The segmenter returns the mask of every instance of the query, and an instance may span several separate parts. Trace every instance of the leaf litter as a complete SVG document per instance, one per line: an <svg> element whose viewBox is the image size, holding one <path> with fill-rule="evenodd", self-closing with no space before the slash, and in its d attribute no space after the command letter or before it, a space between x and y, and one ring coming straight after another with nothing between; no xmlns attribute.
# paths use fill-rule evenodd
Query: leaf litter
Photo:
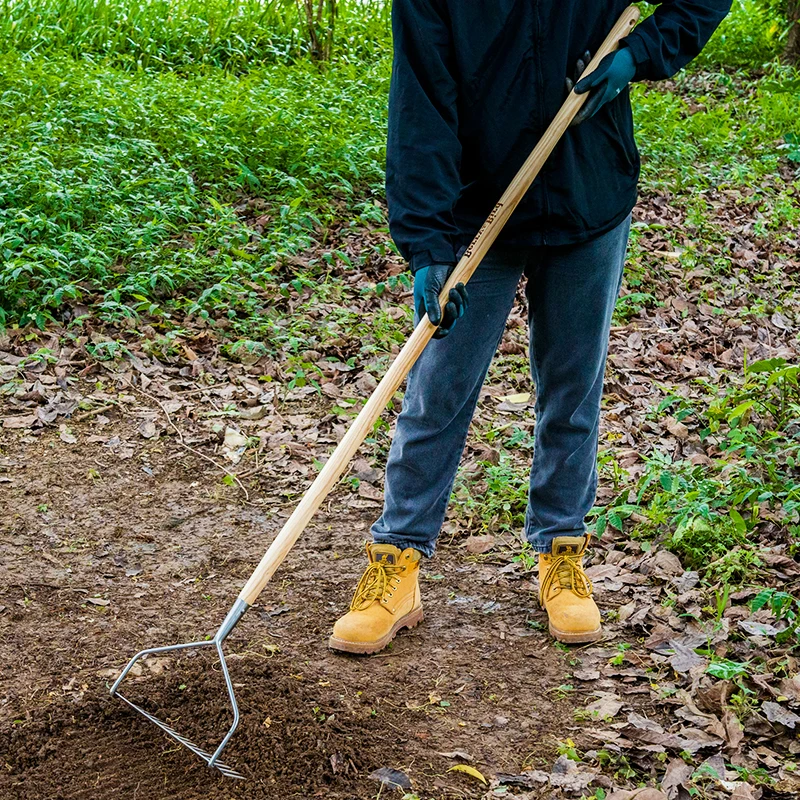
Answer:
<svg viewBox="0 0 800 800"><path fill-rule="evenodd" d="M708 564L686 566L663 525L647 541L628 536L631 526L644 521L635 496L627 497L629 508L607 527L587 566L605 615L606 638L600 645L577 650L570 665L575 716L574 752L512 776L487 765L472 768L490 782L486 796L588 796L598 788L612 793L643 781L680 800L701 791L706 798L792 797L799 794L797 724L800 720L800 669L787 616L768 603L756 609L752 601L763 587L797 596L800 569L786 521L764 500L749 535L755 558L735 583L704 577ZM223 339L189 319L171 354L148 352L140 336L126 329L106 331L106 341L125 341L123 356L99 361L87 346L92 340L59 329L41 333L9 329L0 340L3 435L37 439L55 431L68 459L73 448L104 447L124 463L174 442L197 455L197 480L238 484L257 501L266 486L293 502L317 472L375 386L397 344L365 343L342 329L339 337L312 344L302 356L314 379L298 383L292 368L269 354L231 360ZM699 244L690 240L682 210L665 195L646 195L636 212L634 262L637 275L656 265L664 280L647 287L652 298L634 313L616 321L612 331L602 445L613 452L619 475L613 480L603 473L598 504L616 502L622 485L640 480L655 452L705 469L726 456L736 468L736 453L721 453L714 435L699 429L691 416L674 411L708 394L706 388L758 361L797 363L800 321L790 301L799 264L794 250L759 240L737 200L713 193L708 197L725 238L711 243L693 265L681 263ZM523 468L530 455L532 400L524 370L524 305L517 304L479 405L461 474L471 475L475 494L485 494L487 470L504 466L505 450L485 441L488 431L513 435L512 455ZM488 559L504 580L535 594L536 581L507 532L502 513L484 522L458 496L443 538L460 541L469 555ZM391 433L381 426L337 488L335 503L374 513L382 502L382 469ZM381 295L353 295L349 302L371 319L410 301L409 291L400 284ZM398 273L390 259L342 275L353 287ZM388 767L370 774L371 779L408 789L406 774ZM366 240L343 230L341 246L355 264ZM22 479L26 464L1 463L3 482ZM707 264L712 256L728 259L732 271L718 275ZM752 312L753 298L781 308L765 315ZM409 333L408 314L394 316L397 331ZM733 411L760 425L752 406ZM697 534L705 523L687 521L682 530ZM85 601L102 609L111 601L91 596ZM44 347L52 353L51 359L31 359ZM666 402L672 413L654 414L653 409Z"/></svg>

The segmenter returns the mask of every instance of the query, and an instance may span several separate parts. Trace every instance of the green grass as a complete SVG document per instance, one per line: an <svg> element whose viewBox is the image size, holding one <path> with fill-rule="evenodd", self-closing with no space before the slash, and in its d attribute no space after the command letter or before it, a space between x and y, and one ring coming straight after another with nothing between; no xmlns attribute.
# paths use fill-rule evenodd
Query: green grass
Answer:
<svg viewBox="0 0 800 800"><path fill-rule="evenodd" d="M648 188L681 193L707 190L711 188L746 188L765 178L776 179L781 165L787 161L786 137L799 133L800 91L799 75L793 70L773 65L767 75L755 79L723 72L681 74L677 80L678 93L671 91L653 91L640 85L634 88L637 139L643 158L643 185ZM789 218L782 216L771 223L776 228L798 220L796 207Z"/></svg>
<svg viewBox="0 0 800 800"><path fill-rule="evenodd" d="M750 70L772 62L783 49L786 32L786 21L776 12L775 4L767 0L733 0L732 12L722 23L715 35L701 54L696 64L703 67Z"/></svg>
<svg viewBox="0 0 800 800"><path fill-rule="evenodd" d="M304 24L294 0L80 0L0 0L0 50L13 50L28 57L58 54L94 61L102 59L124 69L183 70L198 65L213 65L241 72L269 62L295 60L308 54L308 45ZM339 59L360 60L387 40L389 5L379 1L339 0L339 34L336 39L336 49Z"/></svg>
<svg viewBox="0 0 800 800"><path fill-rule="evenodd" d="M696 381L692 400L678 395L668 396L652 414L656 418L668 413L698 433L702 442L718 451L711 465L675 461L657 449L648 457L644 473L633 485L614 469L614 458L601 458L601 470L620 491L618 500L595 512L597 534L602 534L609 526L645 537L661 535L668 547L681 556L685 566L702 571L708 579L725 583L745 579L759 563L755 538L757 526L770 519L785 527L795 538L800 532L800 480L796 471L800 458L800 383L800 367L786 364L781 358L749 364L743 375L722 374L717 384ZM635 516L638 520L635 526L625 522Z"/></svg>
<svg viewBox="0 0 800 800"><path fill-rule="evenodd" d="M332 247L302 268L288 260L314 246L323 253L328 229L341 220L355 227L385 225L381 209L386 105L390 67L385 5L346 3L339 21L335 64L321 68L276 42L297 38L297 19L283 3L180 2L133 4L126 0L4 0L6 12L0 18L0 126L0 325L41 325L63 320L78 303L106 322L128 317L169 329L184 324L187 315L225 319L227 336L262 341L270 352L309 337L299 320L288 333L280 300L302 300L319 282L332 304L352 290L341 279L350 265ZM794 151L787 149L800 132L800 92L792 90L798 76L772 65L766 77L710 72L683 75L677 83L681 94L638 87L634 93L639 141L644 156L643 189L681 194L680 202L693 204L699 239L712 243L725 234L706 225L704 193L716 189L759 187L764 231L790 230L799 223L796 180L790 185L777 175ZM731 37L757 12L745 2L710 46L705 63L731 62L739 40ZM262 233L253 230L253 215L236 210L249 197L261 198L260 214L267 220ZM771 37L763 19L750 37ZM221 42L235 40L240 48L235 59ZM634 267L631 285L646 302L647 286L638 290ZM685 96L702 105L704 113L692 113ZM684 258L713 259L717 256L689 252Z"/></svg>
<svg viewBox="0 0 800 800"><path fill-rule="evenodd" d="M8 324L45 323L67 302L85 301L106 321L142 312L158 317L192 310L204 313L225 303L234 319L241 310L261 326L263 309L244 283L246 279L268 281L285 257L306 247L344 205L355 224L383 220L370 198L381 192L383 149L382 134L386 72L383 62L374 67L341 65L326 75L307 63L292 66L276 65L238 77L214 68L186 78L169 73L127 72L65 58L25 60L14 54L0 55L0 311ZM270 222L262 236L243 223L234 209L242 198L263 197ZM307 279L320 280L325 263L308 270Z"/></svg>

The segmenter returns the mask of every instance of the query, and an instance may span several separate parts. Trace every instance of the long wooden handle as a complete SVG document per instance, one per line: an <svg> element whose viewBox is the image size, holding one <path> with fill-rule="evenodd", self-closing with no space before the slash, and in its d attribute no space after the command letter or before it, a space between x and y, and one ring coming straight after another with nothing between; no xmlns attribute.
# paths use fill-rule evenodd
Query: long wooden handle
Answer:
<svg viewBox="0 0 800 800"><path fill-rule="evenodd" d="M424 349L436 330L425 315L419 323L411 336L303 498L265 554L239 595L240 600L252 605L305 529L313 515L327 496ZM444 305L450 289L460 282L467 283L538 174L546 160L589 95L571 92L551 124L490 215L486 222L465 252L442 292L440 300ZM633 28L641 14L635 6L630 6L623 13L589 64L585 74L592 72L604 57L618 48L620 42Z"/></svg>

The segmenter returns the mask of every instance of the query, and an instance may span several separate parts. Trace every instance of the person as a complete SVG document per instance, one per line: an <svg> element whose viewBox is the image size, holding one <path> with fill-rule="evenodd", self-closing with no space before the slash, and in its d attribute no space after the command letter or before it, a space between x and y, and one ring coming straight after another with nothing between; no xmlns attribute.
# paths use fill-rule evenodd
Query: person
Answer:
<svg viewBox="0 0 800 800"><path fill-rule="evenodd" d="M433 554L482 384L501 338L522 276L527 279L530 365L535 389L535 437L524 536L538 556L539 600L548 614L550 634L563 643L590 642L602 637L601 617L582 563L590 539L583 520L595 501L600 408L610 325L621 282L640 165L634 137L629 82L670 78L697 55L730 9L730 0L668 0L636 27L593 73L580 80L585 65L628 3L621 0L394 0L392 22L395 49L390 92L386 182L391 234L413 273L416 319L426 313L439 330L410 373L387 464L383 513L372 527L367 566L347 612L336 623L328 645L336 650L368 654L384 648L401 629L415 626L424 616L418 578L421 559ZM573 87L568 75L576 77L575 91L590 96L470 282L451 291L443 310L437 299L455 265Z"/></svg>

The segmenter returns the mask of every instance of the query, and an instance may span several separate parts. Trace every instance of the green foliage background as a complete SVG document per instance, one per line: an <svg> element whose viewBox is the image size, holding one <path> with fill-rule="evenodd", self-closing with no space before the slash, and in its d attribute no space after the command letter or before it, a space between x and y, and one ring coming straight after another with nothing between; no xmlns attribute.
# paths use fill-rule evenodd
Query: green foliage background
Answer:
<svg viewBox="0 0 800 800"><path fill-rule="evenodd" d="M222 306L237 331L270 338L263 321L268 314L245 283L286 282L286 257L304 249L338 214L353 222L383 222L374 200L381 200L385 118L391 54L387 7L381 3L342 3L339 14L334 63L314 65L304 52L302 28L292 2L165 0L0 0L0 324L43 326L78 302L108 321L145 314L166 324L187 311L216 315ZM740 1L701 58L701 67L717 77L697 91L708 113L690 114L685 100L671 91L634 91L646 188L742 185L774 172L799 130L800 94L797 75L777 65L781 27L779 14L760 4ZM244 225L234 207L252 195L268 202L270 223L261 237ZM788 223L793 211L775 206L774 225ZM313 268L296 277L314 281L320 276Z"/></svg>

